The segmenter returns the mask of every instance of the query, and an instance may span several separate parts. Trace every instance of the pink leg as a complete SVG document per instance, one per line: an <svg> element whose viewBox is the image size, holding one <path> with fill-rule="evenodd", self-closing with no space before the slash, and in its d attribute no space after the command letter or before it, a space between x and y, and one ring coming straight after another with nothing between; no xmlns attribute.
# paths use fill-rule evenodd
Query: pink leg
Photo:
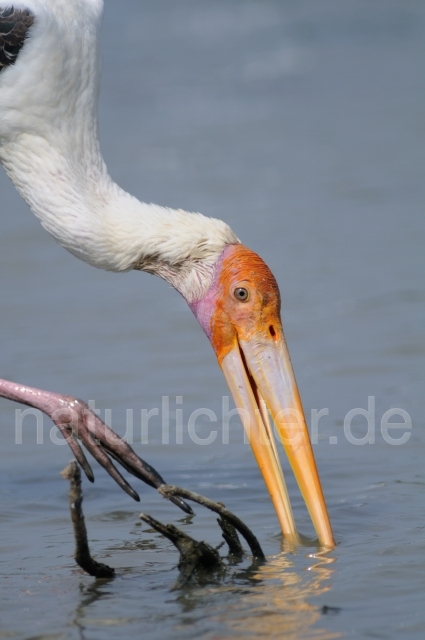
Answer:
<svg viewBox="0 0 425 640"><path fill-rule="evenodd" d="M126 493L139 502L139 496L124 478L112 462L110 457L119 462L127 471L154 488L158 488L166 483L158 472L136 455L132 448L103 422L100 418L93 413L86 403L73 397L37 389L0 379L0 396L39 409L49 416L61 432L71 449L74 455L90 481L94 483L94 474L78 441L79 439L85 447ZM180 498L172 497L171 501L188 513L193 513L191 507Z"/></svg>

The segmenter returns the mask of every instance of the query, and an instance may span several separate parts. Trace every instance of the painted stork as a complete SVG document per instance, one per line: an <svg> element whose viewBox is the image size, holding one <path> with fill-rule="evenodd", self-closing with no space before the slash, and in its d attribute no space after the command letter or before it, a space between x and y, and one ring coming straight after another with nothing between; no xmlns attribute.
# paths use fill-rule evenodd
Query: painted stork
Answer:
<svg viewBox="0 0 425 640"><path fill-rule="evenodd" d="M268 414L272 416L312 519L320 544L329 548L335 544L281 322L279 290L274 276L260 257L244 246L225 222L202 215L140 202L112 181L100 151L98 139L97 108L100 79L99 35L104 0L16 0L13 5L6 0L0 0L0 159L10 179L45 228L61 246L89 265L111 271L143 270L167 280L184 298L210 340L237 407L244 410L244 425L278 517L284 536L295 545L299 541ZM38 408L50 416L60 429L90 481L95 479L78 440L133 499L140 499L110 460L115 458L127 471L156 488L165 483L163 478L79 400L0 379L0 396ZM190 509L179 497L172 500L186 511Z"/></svg>

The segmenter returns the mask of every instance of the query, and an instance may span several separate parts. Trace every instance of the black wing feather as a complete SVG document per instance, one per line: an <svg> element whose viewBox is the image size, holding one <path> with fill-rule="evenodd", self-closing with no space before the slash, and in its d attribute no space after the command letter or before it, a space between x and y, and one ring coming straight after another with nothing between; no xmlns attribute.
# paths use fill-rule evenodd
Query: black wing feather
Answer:
<svg viewBox="0 0 425 640"><path fill-rule="evenodd" d="M27 9L15 9L12 5L5 8L0 7L0 72L6 67L14 64L24 44L29 29L34 22L34 15Z"/></svg>

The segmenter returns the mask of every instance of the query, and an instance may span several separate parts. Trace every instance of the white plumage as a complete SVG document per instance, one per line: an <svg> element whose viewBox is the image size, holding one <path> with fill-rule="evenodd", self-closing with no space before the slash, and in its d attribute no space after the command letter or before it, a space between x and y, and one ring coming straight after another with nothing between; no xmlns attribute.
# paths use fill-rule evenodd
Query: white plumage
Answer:
<svg viewBox="0 0 425 640"><path fill-rule="evenodd" d="M139 202L113 182L109 175L100 151L98 139L97 106L99 90L100 68L99 36L103 5L103 0L28 0L14 3L15 8L29 9L36 18L15 64L0 74L0 160L15 185L43 226L62 246L79 258L96 267L116 271L142 269L165 278L191 302L203 296L212 282L214 265L225 246L239 242L232 230L224 222L201 215Z"/></svg>

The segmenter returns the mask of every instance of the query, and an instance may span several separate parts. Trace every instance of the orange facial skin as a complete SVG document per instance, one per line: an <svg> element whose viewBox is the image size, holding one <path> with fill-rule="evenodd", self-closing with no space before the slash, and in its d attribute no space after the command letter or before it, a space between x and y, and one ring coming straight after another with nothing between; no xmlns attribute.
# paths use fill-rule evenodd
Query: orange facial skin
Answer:
<svg viewBox="0 0 425 640"><path fill-rule="evenodd" d="M210 339L220 365L225 356L236 347L238 339L247 340L256 335L262 335L276 339L282 335L280 312L280 295L277 283L271 271L260 257L254 252L242 245L232 245L226 248L218 276L217 289L215 299L215 308L211 317L211 335ZM248 291L248 298L246 302L242 302L235 297L235 290L242 287Z"/></svg>

